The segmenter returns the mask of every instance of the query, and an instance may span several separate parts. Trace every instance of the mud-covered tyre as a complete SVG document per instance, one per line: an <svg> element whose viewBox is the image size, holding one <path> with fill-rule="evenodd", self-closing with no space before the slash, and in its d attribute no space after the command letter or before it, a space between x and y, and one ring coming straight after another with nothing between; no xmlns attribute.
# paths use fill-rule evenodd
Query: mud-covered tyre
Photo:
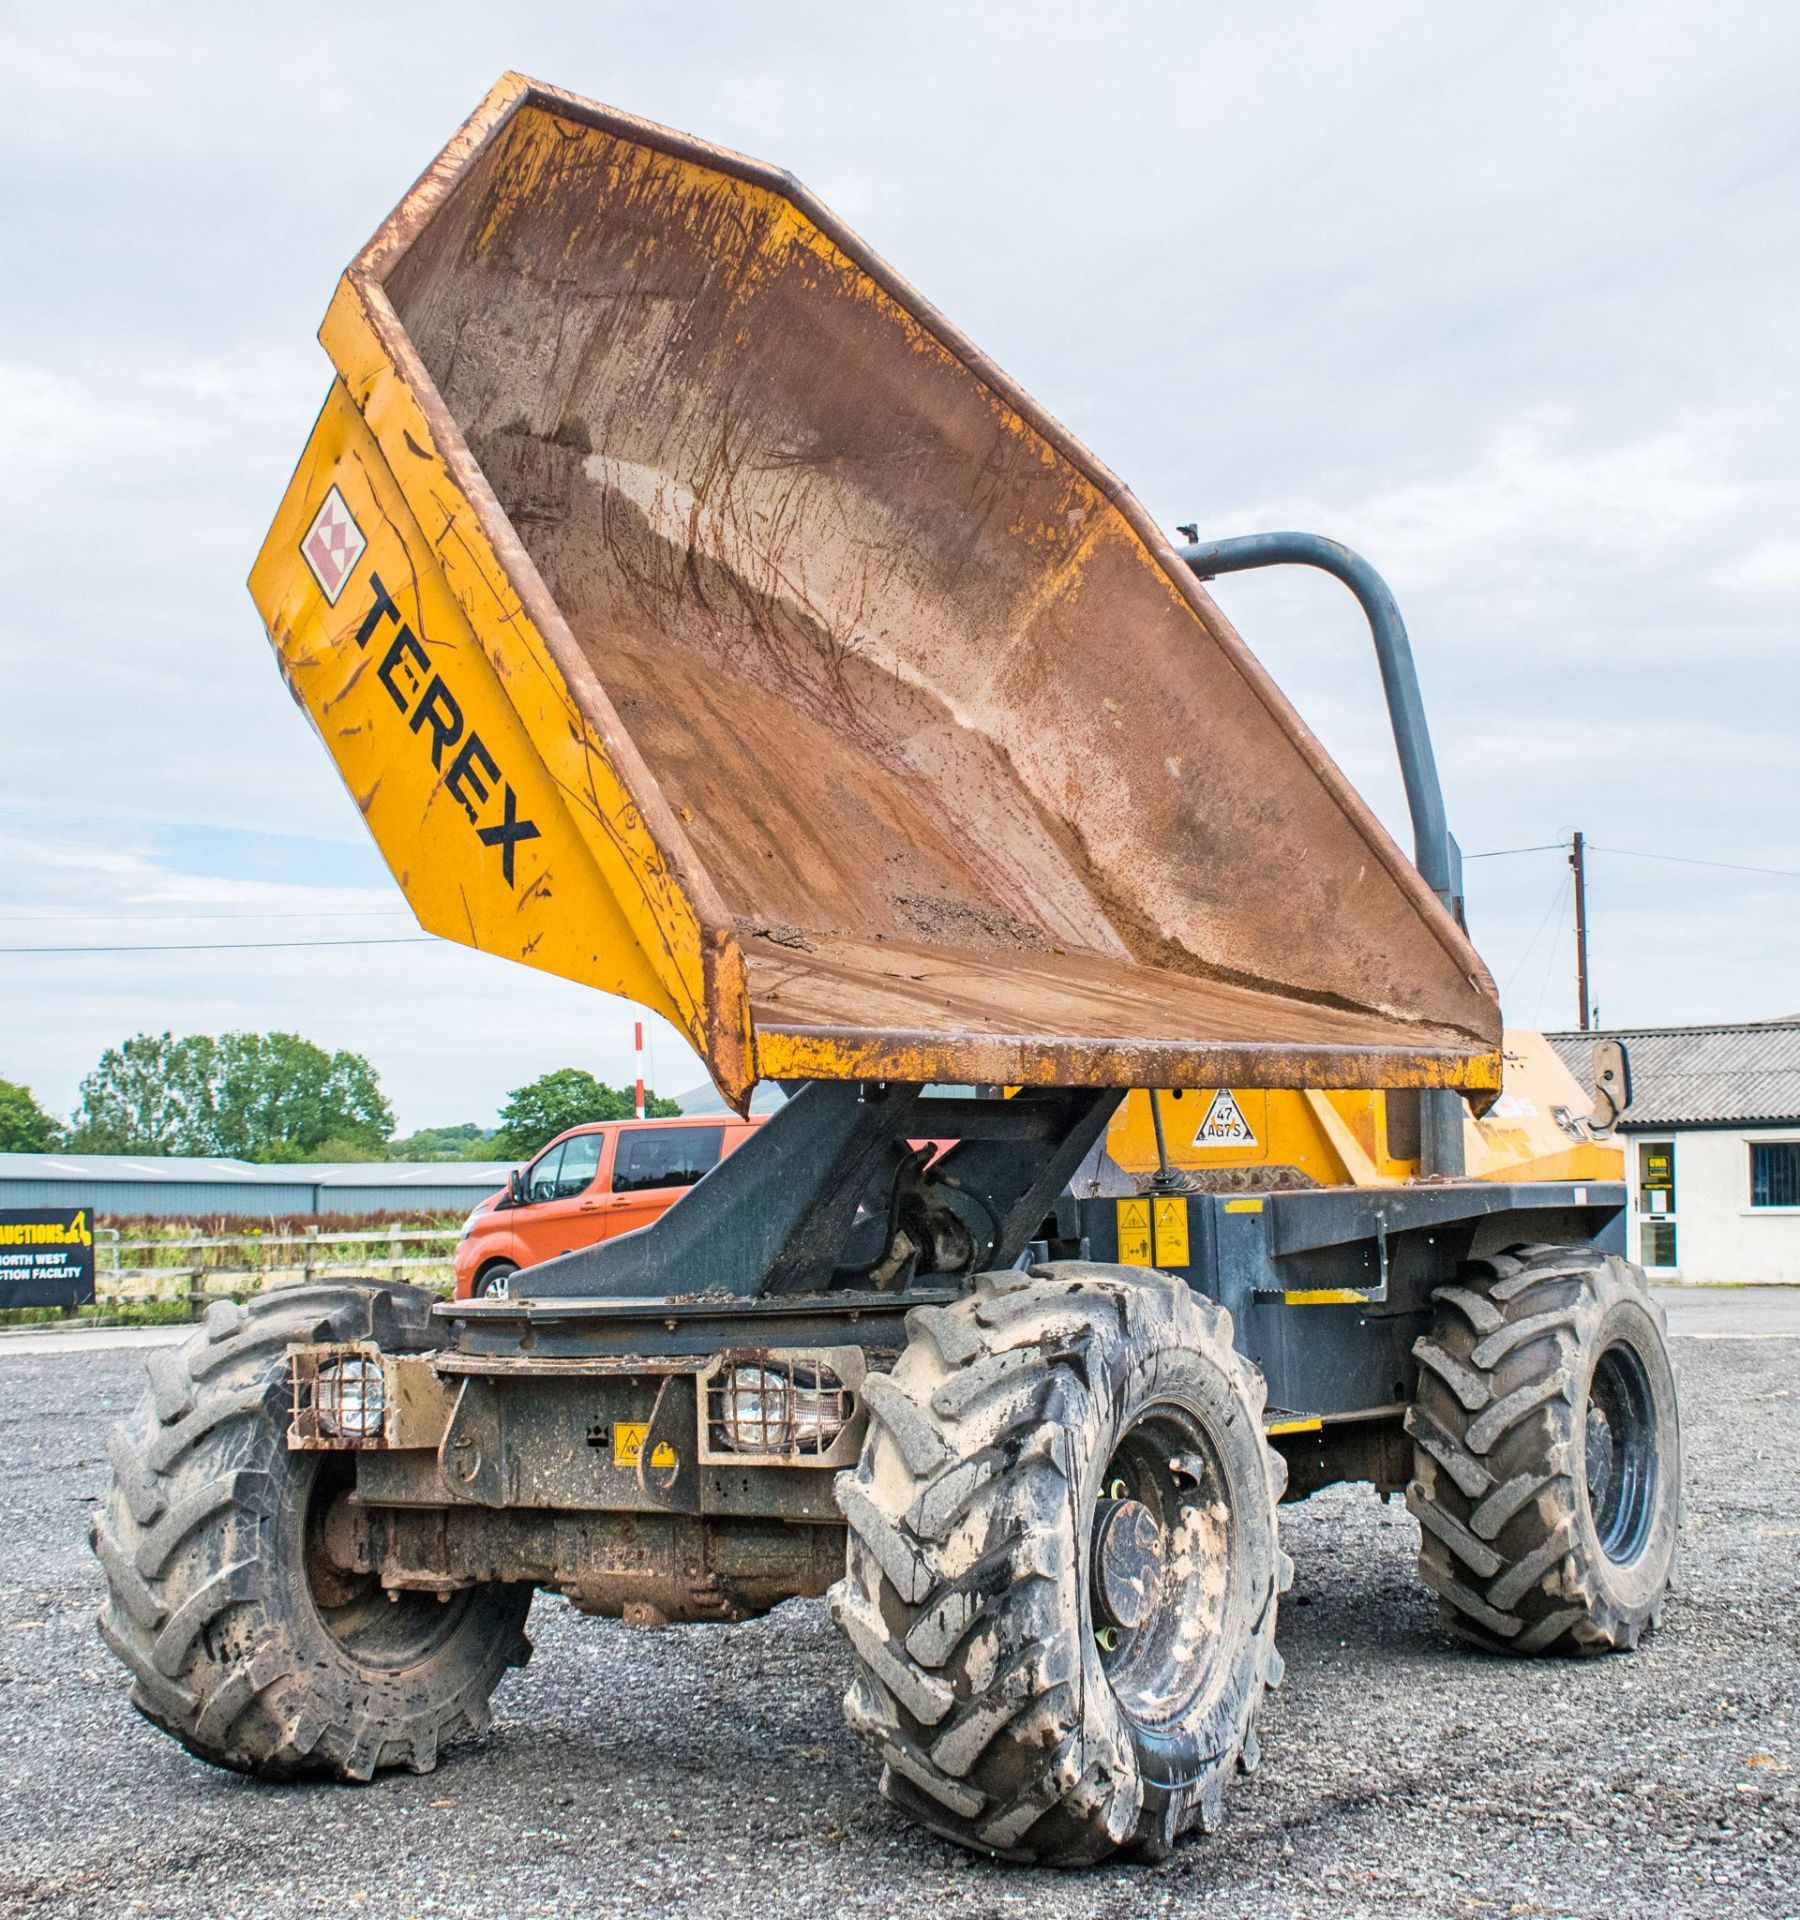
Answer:
<svg viewBox="0 0 1800 1920"><path fill-rule="evenodd" d="M1523 1247L1465 1265L1455 1284L1436 1290L1433 1327L1413 1347L1421 1366L1416 1400L1405 1421L1414 1445L1414 1474L1406 1502L1421 1524L1420 1576L1439 1595L1442 1620L1460 1637L1488 1649L1521 1655L1598 1653L1632 1648L1660 1613L1675 1558L1682 1503L1679 1413L1663 1318L1640 1269L1617 1257L1580 1245Z"/></svg>
<svg viewBox="0 0 1800 1920"><path fill-rule="evenodd" d="M151 1356L145 1400L107 1439L114 1481L94 1518L90 1537L109 1589L98 1618L101 1636L130 1672L134 1705L201 1759L274 1779L313 1775L365 1781L385 1767L431 1770L445 1741L489 1724L489 1697L507 1670L528 1658L529 1586L487 1586L450 1595L407 1593L390 1602L374 1575L347 1574L321 1555L321 1524L329 1502L350 1485L353 1455L288 1450L290 1341L372 1339L386 1352L428 1348L431 1297L418 1289L354 1282L264 1293L245 1308L216 1302L193 1340Z"/></svg>
<svg viewBox="0 0 1800 1920"><path fill-rule="evenodd" d="M831 1592L831 1610L854 1655L846 1717L882 1759L882 1793L916 1821L960 1846L1013 1860L1084 1866L1122 1848L1161 1856L1189 1826L1215 1827L1233 1769L1256 1765L1258 1706L1282 1670L1274 1642L1277 1597L1292 1574L1275 1529L1286 1466L1262 1438L1262 1376L1233 1350L1230 1315L1157 1271L1065 1263L980 1276L964 1300L908 1315L909 1343L892 1373L864 1383L870 1425L859 1467L838 1477L837 1497L849 1529L846 1577Z"/></svg>

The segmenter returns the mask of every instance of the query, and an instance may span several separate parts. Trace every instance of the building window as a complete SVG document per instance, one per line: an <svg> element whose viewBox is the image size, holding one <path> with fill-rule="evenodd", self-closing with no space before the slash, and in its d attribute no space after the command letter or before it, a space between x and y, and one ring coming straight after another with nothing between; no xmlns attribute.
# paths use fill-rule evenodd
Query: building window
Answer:
<svg viewBox="0 0 1800 1920"><path fill-rule="evenodd" d="M1673 1140L1645 1140L1638 1143L1638 1205L1641 1264L1647 1268L1674 1268L1677 1264L1677 1235L1675 1181L1675 1148Z"/></svg>
<svg viewBox="0 0 1800 1920"><path fill-rule="evenodd" d="M1752 1207L1800 1208L1800 1141L1751 1143L1750 1203Z"/></svg>

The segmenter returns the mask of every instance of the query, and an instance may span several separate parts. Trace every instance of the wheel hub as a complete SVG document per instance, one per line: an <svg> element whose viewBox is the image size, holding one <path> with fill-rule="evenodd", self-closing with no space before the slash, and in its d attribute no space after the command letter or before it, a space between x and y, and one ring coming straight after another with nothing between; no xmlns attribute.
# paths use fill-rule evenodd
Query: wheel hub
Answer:
<svg viewBox="0 0 1800 1920"><path fill-rule="evenodd" d="M1585 1444L1587 1485L1590 1501L1597 1512L1604 1509L1614 1473L1614 1441L1611 1423L1605 1411L1597 1405L1590 1403L1586 1420Z"/></svg>
<svg viewBox="0 0 1800 1920"><path fill-rule="evenodd" d="M1586 1500L1602 1550L1615 1564L1628 1565L1637 1559L1648 1541L1656 1511L1659 1478L1654 1401L1644 1362L1627 1342L1619 1341L1601 1351L1591 1376L1583 1432Z"/></svg>
<svg viewBox="0 0 1800 1920"><path fill-rule="evenodd" d="M1103 1500L1096 1516L1094 1563L1095 1606L1107 1624L1129 1632L1140 1626L1153 1610L1163 1576L1165 1544L1163 1530L1151 1508L1134 1498Z"/></svg>

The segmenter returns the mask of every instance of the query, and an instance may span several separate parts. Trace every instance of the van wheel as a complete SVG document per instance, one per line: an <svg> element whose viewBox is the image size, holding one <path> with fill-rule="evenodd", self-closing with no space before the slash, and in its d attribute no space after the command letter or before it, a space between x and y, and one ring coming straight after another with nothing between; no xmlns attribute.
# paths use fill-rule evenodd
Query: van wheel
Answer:
<svg viewBox="0 0 1800 1920"><path fill-rule="evenodd" d="M114 1483L92 1522L91 1539L109 1590L99 1616L100 1635L132 1675L131 1699L142 1713L202 1760L275 1779L311 1775L361 1781L390 1766L430 1771L445 1741L489 1724L489 1698L507 1670L526 1661L530 1585L484 1585L449 1593L385 1592L376 1575L342 1563L333 1549L337 1521L354 1486L354 1457L346 1452L289 1450L289 1343L370 1339L385 1351L425 1351L432 1343L432 1296L416 1288L352 1281L264 1293L243 1308L224 1300L209 1309L202 1332L181 1348L152 1355L146 1399L107 1439Z"/></svg>
<svg viewBox="0 0 1800 1920"><path fill-rule="evenodd" d="M511 1279L519 1270L515 1262L500 1260L490 1264L479 1273L472 1288L472 1297L508 1298L510 1294Z"/></svg>
<svg viewBox="0 0 1800 1920"><path fill-rule="evenodd" d="M1416 1461L1406 1503L1421 1524L1420 1577L1438 1593L1443 1621L1458 1636L1486 1649L1519 1655L1590 1654L1633 1648L1660 1613L1674 1562L1681 1509L1681 1450L1676 1387L1660 1311L1639 1268L1587 1245L1539 1246L1468 1262L1453 1285L1436 1290L1433 1328L1413 1348L1421 1367L1416 1402L1405 1417Z"/></svg>
<svg viewBox="0 0 1800 1920"><path fill-rule="evenodd" d="M1189 1827L1215 1828L1232 1773L1257 1764L1257 1709L1282 1668L1274 1643L1277 1596L1292 1572L1275 1534L1285 1467L1262 1438L1262 1376L1233 1349L1230 1315L1164 1274L1071 1262L978 1276L971 1297L908 1314L909 1343L893 1371L864 1382L870 1425L860 1464L835 1487L849 1529L846 1577L831 1591L832 1615L849 1642L856 1674L845 1712L882 1761L881 1792L920 1824L963 1847L1012 1860L1078 1867L1123 1849L1160 1858Z"/></svg>

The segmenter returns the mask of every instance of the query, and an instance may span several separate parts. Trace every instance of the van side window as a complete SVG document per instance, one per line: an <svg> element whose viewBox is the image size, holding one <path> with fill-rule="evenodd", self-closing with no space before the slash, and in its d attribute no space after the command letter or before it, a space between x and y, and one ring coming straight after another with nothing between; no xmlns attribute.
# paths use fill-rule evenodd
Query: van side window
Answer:
<svg viewBox="0 0 1800 1920"><path fill-rule="evenodd" d="M564 1143L562 1160L555 1187L555 1198L573 1197L583 1192L591 1185L597 1170L605 1139L604 1133L592 1133L575 1136Z"/></svg>
<svg viewBox="0 0 1800 1920"><path fill-rule="evenodd" d="M612 1186L614 1193L693 1185L720 1160L723 1130L722 1125L660 1128L623 1132L615 1159Z"/></svg>
<svg viewBox="0 0 1800 1920"><path fill-rule="evenodd" d="M526 1185L527 1200L533 1203L576 1196L586 1190L594 1180L605 1139L604 1133L575 1136L549 1149L531 1168Z"/></svg>
<svg viewBox="0 0 1800 1920"><path fill-rule="evenodd" d="M566 1143L551 1148L531 1167L526 1183L526 1197L529 1202L541 1202L555 1197L556 1186Z"/></svg>

